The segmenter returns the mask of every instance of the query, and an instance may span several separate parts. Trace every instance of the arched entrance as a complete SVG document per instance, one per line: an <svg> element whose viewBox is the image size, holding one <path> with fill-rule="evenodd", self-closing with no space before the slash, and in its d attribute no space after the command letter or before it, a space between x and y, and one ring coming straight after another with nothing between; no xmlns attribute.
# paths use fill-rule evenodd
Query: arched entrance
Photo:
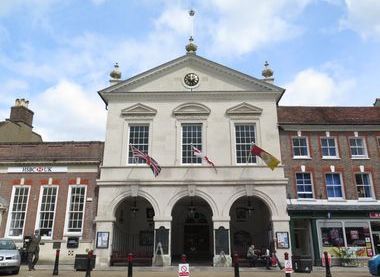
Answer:
<svg viewBox="0 0 380 277"><path fill-rule="evenodd" d="M172 227L171 244L172 264L178 263L182 254L186 255L189 262L193 264L212 265L213 249L213 245L212 210L206 201L199 197L185 197L178 201L173 208L172 215Z"/></svg>
<svg viewBox="0 0 380 277"><path fill-rule="evenodd" d="M132 253L134 256L134 265L151 265L152 262L154 242L154 223L153 221L154 211L151 204L147 200L142 197L128 197L120 203L115 213L116 220L114 224L112 251L113 258L112 265L126 264L128 253Z"/></svg>
<svg viewBox="0 0 380 277"><path fill-rule="evenodd" d="M248 248L251 243L254 243L255 247L259 256L264 253L267 248L272 250L273 246L273 231L271 219L271 214L269 209L265 202L260 199L260 198L252 196L244 196L235 201L230 210L230 216L231 220L230 224L231 236L231 249L232 253L237 253L240 257L245 258L247 253Z"/></svg>

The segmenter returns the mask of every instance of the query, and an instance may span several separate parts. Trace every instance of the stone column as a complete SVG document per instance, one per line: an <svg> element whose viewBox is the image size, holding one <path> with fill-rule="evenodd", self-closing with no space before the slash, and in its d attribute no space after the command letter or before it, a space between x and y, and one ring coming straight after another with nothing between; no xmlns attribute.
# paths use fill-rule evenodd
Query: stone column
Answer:
<svg viewBox="0 0 380 277"><path fill-rule="evenodd" d="M274 245L276 250L276 254L278 258L283 264L284 260L284 254L285 252L289 253L289 257L291 257L292 253L291 252L291 241L289 224L290 218L287 216L282 216L280 217L272 217L273 233Z"/></svg>
<svg viewBox="0 0 380 277"><path fill-rule="evenodd" d="M109 237L108 248L96 248L94 253L96 256L96 267L99 268L104 268L109 266L110 264L110 258L112 253L113 239L113 233L114 223L115 219L107 219L103 218L103 219L97 217L95 220L96 224L96 234L99 232L109 232ZM95 247L97 242L97 237L95 237Z"/></svg>
<svg viewBox="0 0 380 277"><path fill-rule="evenodd" d="M155 237L154 245L152 265L157 266L171 266L171 218L158 218L154 217L154 224L155 228L154 233L155 231L154 239Z"/></svg>
<svg viewBox="0 0 380 277"><path fill-rule="evenodd" d="M230 218L220 218L218 219L213 217L214 241L214 250L213 265L216 267L227 267L232 265L232 260L230 240Z"/></svg>

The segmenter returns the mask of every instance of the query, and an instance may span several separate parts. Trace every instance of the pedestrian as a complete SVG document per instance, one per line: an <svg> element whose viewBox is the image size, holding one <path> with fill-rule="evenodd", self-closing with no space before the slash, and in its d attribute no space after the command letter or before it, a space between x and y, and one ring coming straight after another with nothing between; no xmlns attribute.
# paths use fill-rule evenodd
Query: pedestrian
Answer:
<svg viewBox="0 0 380 277"><path fill-rule="evenodd" d="M266 249L265 256L266 265L266 269L270 270L271 268L271 259L270 250L268 249Z"/></svg>
<svg viewBox="0 0 380 277"><path fill-rule="evenodd" d="M251 267L255 267L256 265L257 255L255 251L255 245L252 243L249 247L247 253L247 258Z"/></svg>
<svg viewBox="0 0 380 277"><path fill-rule="evenodd" d="M28 265L29 271L34 270L35 270L35 266L38 261L39 257L39 246L41 238L39 230L35 230L34 234L32 237L27 249L28 255Z"/></svg>

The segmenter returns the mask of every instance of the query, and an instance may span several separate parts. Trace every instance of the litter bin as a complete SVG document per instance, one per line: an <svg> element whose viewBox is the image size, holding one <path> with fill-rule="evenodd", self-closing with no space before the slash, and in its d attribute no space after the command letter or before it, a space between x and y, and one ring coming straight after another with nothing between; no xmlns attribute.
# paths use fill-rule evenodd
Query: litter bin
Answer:
<svg viewBox="0 0 380 277"><path fill-rule="evenodd" d="M293 269L295 272L299 272L310 273L312 270L312 260L311 256L292 256L292 263Z"/></svg>
<svg viewBox="0 0 380 277"><path fill-rule="evenodd" d="M87 254L76 254L75 257L74 269L77 271L85 271L87 270L88 256ZM95 267L95 265L96 255L92 255L92 256L90 263L90 267L92 271Z"/></svg>
<svg viewBox="0 0 380 277"><path fill-rule="evenodd" d="M368 264L369 272L374 276L380 276L380 255L376 255L369 259Z"/></svg>

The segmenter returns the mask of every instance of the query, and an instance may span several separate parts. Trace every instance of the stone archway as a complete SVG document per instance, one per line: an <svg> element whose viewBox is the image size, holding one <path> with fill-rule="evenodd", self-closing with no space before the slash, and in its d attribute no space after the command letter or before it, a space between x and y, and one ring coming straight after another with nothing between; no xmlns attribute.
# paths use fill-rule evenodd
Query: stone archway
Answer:
<svg viewBox="0 0 380 277"><path fill-rule="evenodd" d="M182 254L186 255L189 262L193 264L212 265L213 249L213 235L212 210L208 203L200 197L195 196L189 197L190 196L180 199L174 206L172 212L171 241L171 248L172 264L175 264L179 262Z"/></svg>
<svg viewBox="0 0 380 277"><path fill-rule="evenodd" d="M233 254L237 253L241 257L245 259L248 247L252 243L254 243L255 247L258 251L258 255L265 254L265 249L273 249L273 229L270 209L264 201L258 197L252 196L243 196L236 200L231 207L230 211L231 251Z"/></svg>
<svg viewBox="0 0 380 277"><path fill-rule="evenodd" d="M112 263L113 265L124 264L129 253L134 254L134 265L151 265L152 261L154 244L154 224L153 220L154 214L154 210L151 204L144 198L140 196L135 197L126 197L117 207L115 213L115 221L113 231L113 238L112 251L114 258Z"/></svg>

